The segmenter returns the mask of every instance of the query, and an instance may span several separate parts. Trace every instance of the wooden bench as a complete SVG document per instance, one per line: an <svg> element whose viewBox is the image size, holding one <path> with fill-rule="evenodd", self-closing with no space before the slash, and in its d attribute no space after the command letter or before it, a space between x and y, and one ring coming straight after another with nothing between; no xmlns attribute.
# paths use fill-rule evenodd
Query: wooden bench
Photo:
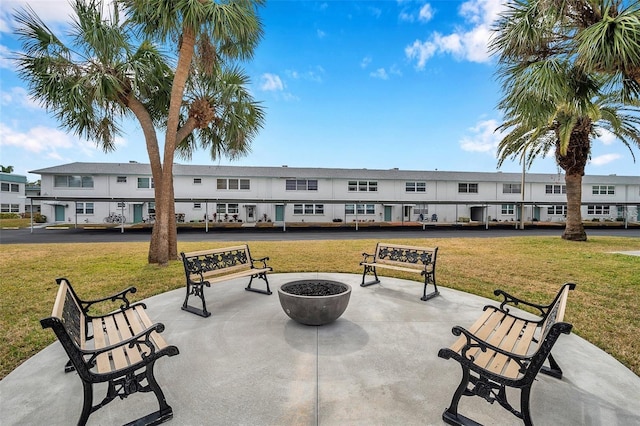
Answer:
<svg viewBox="0 0 640 426"><path fill-rule="evenodd" d="M186 278L186 296L181 309L205 317L212 315L207 311L203 288L208 287L214 283L235 278L250 276L251 278L245 290L271 295L267 276L267 272L274 270L266 264L268 257L252 259L248 246L244 245L193 252L181 252ZM202 303L202 309L198 309L188 304L188 300L191 295L199 297ZM255 277L265 280L266 290L252 288L252 282Z"/></svg>
<svg viewBox="0 0 640 426"><path fill-rule="evenodd" d="M76 371L83 384L84 402L78 425L84 425L91 414L117 397L123 399L136 392L154 392L159 404L159 410L137 420L135 424L158 424L173 418L172 408L167 404L163 393L154 376L153 368L156 360L166 355L173 356L179 353L177 347L168 345L160 334L164 329L164 324L152 323L145 311L146 307L143 303L130 304L126 297L126 293L135 293L136 289L131 287L117 294L103 299L86 301L79 298L66 278L57 278L59 287L51 316L41 320L42 327L52 329L69 357L70 363L65 371ZM106 315L94 316L89 314L89 308L101 302L121 300L123 305L114 312ZM99 404L93 406L93 384L108 382L107 394Z"/></svg>
<svg viewBox="0 0 640 426"><path fill-rule="evenodd" d="M419 273L424 277L424 290L421 300L425 301L431 299L439 294L436 283L436 262L438 247L432 248L410 246L382 243L378 242L376 247L375 254L371 254L363 253L363 260L359 264L364 267L361 286L367 286L379 283L377 272L377 268L385 268L404 272ZM374 280L369 282L365 282L366 275L373 272ZM430 282L435 287L433 292L427 294L427 286Z"/></svg>
<svg viewBox="0 0 640 426"><path fill-rule="evenodd" d="M494 295L505 297L499 307L485 306L482 316L467 330L457 326L453 328L453 334L461 337L449 348L444 348L439 351L439 357L447 359L452 358L461 364L463 377L455 392L450 406L443 414L443 419L447 424L458 425L478 424L472 420L458 413L458 404L462 396L479 396L491 403L495 401L517 417L523 420L526 425L532 425L529 402L532 384L539 371L557 378L562 378L562 371L550 353L560 334L569 334L572 328L571 324L562 322L566 306L569 291L575 289L575 283L565 283L550 305L539 305L518 299L500 290L495 290ZM527 318L510 313L508 304L529 306L539 311L541 316L535 319ZM516 410L507 399L506 387L520 389L520 411ZM548 358L550 367L543 365Z"/></svg>

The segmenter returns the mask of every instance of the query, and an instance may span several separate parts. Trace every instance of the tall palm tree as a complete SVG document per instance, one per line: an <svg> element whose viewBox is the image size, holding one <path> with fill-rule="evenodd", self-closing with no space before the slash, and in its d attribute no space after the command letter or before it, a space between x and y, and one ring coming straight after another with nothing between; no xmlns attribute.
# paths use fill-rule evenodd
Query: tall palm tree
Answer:
<svg viewBox="0 0 640 426"><path fill-rule="evenodd" d="M263 34L262 26L257 14L257 7L263 5L263 0L230 0L219 2L208 0L193 1L189 0L118 0L129 19L149 38L163 44L178 41L176 48L177 59L171 86L164 140L163 167L153 174L156 181L156 221L160 220L159 226L154 226L149 254L149 262L165 263L169 259L177 259L177 231L175 221L175 210L173 180L173 160L178 145L190 134L188 124L201 130L221 119L217 114L220 109L229 106L209 103L215 99L209 93L203 94L193 93L187 108L188 119L185 120L185 95L190 79L215 79L219 70L229 61L250 59ZM247 145L262 125L262 111L259 106L251 101L251 96L242 88L243 95L234 100L244 99L251 104L238 110L236 124L245 131L236 133L236 146ZM217 142L210 137L213 132L199 131L202 142L207 146ZM244 152L243 148L234 152Z"/></svg>
<svg viewBox="0 0 640 426"><path fill-rule="evenodd" d="M503 97L498 106L505 112L505 120L500 129L509 132L499 145L499 165L507 158L524 158L523 154L527 153L529 166L540 155L545 156L554 148L557 163L566 172L567 194L567 225L562 238L582 241L586 239L580 211L582 177L591 152L591 142L601 127L609 130L632 150L632 146L639 146L637 110L640 84L638 79L640 67L638 44L640 32L640 17L637 0L625 7L622 0L511 0L497 23L490 50L499 55L499 77L503 83ZM626 36L634 36L633 40L626 40Z"/></svg>
<svg viewBox="0 0 640 426"><path fill-rule="evenodd" d="M62 127L95 142L107 152L114 150L115 137L120 134L122 120L135 116L143 131L155 187L156 218L149 249L148 262L162 264L177 257L177 246L173 184L173 165L176 152L188 158L199 143L216 155L238 156L245 153L263 122L263 111L247 91L248 79L232 61L249 59L262 34L254 3L247 0L230 0L222 5L208 0L196 2L172 0L116 1L113 13L106 17L101 2L93 0L76 0L73 5L76 14L69 37L63 39L56 36L30 7L18 12L16 18L24 52L17 56L19 74L28 83L31 94L59 119ZM158 46L172 43L176 45L176 57L162 54ZM164 129L165 135L162 155L156 129ZM121 22L118 6L122 7L127 20ZM146 36L141 43L139 35Z"/></svg>

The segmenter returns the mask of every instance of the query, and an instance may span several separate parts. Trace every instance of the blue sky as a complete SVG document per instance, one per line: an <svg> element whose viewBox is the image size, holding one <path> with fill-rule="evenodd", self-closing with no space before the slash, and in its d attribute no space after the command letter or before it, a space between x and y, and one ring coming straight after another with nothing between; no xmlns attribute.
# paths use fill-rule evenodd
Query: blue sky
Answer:
<svg viewBox="0 0 640 426"><path fill-rule="evenodd" d="M252 80L250 89L266 110L266 124L254 141L250 155L232 162L226 159L212 161L204 150L195 154L189 163L260 166L321 167L492 172L497 170L496 148L501 136L493 130L500 124L501 116L495 105L502 94L495 78L495 58L490 57L486 47L492 23L503 6L500 0L438 1L383 0L379 1L271 1L261 11L265 35L252 61L242 65ZM0 164L14 166L14 173L26 175L31 181L40 177L27 171L72 162L149 162L144 141L136 122L127 122L116 152L105 154L90 141L83 140L60 129L55 119L31 99L8 57L20 48L12 31L11 10L29 3L52 28L63 28L71 11L66 0L19 1L2 0L0 11ZM624 145L607 134L594 141L587 175L639 175L640 168ZM530 171L555 174L559 171L552 158L538 159ZM499 170L506 172L521 172L519 161L505 163Z"/></svg>

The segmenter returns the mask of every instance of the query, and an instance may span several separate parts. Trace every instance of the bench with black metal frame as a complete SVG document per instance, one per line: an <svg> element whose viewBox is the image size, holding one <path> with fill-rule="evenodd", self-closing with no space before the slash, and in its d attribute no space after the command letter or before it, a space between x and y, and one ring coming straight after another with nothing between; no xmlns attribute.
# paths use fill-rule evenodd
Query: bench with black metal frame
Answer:
<svg viewBox="0 0 640 426"><path fill-rule="evenodd" d="M438 247L432 248L381 243L379 242L376 246L375 254L362 253L364 259L359 264L364 267L361 286L363 287L375 284L380 283L377 273L377 268L385 268L394 270L421 274L424 278L424 288L421 300L426 301L440 294L436 284L436 264ZM430 282L435 287L433 292L427 294L427 287ZM366 276L371 273L374 275L374 280L369 282L365 282Z"/></svg>
<svg viewBox="0 0 640 426"><path fill-rule="evenodd" d="M539 371L557 378L562 379L562 371L550 353L560 334L570 334L572 325L563 321L569 291L575 289L575 283L565 283L550 305L541 305L521 300L497 289L493 294L504 297L500 307L485 305L483 314L468 330L457 326L452 329L453 335L460 336L451 347L440 349L438 356L445 359L452 358L460 363L462 370L462 379L455 392L450 406L443 414L443 419L446 423L454 425L478 425L474 421L458 413L458 404L462 396L479 396L491 403L495 401L517 417L523 420L525 425L532 425L530 409L530 399L531 387ZM507 304L527 306L539 311L541 317L534 319L530 319L511 313ZM520 389L520 410L515 409L508 400L506 387ZM550 366L543 365L547 359Z"/></svg>
<svg viewBox="0 0 640 426"><path fill-rule="evenodd" d="M159 410L136 420L135 424L144 425L162 423L172 418L173 412L154 376L154 367L156 360L164 356L173 356L179 353L178 348L168 344L160 334L164 329L164 324L152 322L146 314L146 306L142 303L129 304L126 293L135 293L135 288L131 287L120 293L99 300L85 301L79 298L66 278L57 278L59 286L51 317L40 320L42 327L52 329L69 357L66 372L75 370L82 381L84 398L83 406L78 425L84 425L92 413L109 403L118 397L122 399L137 392L154 392L159 404ZM115 311L105 315L93 316L88 313L90 307L99 302L122 300L123 305ZM100 403L93 405L93 384L108 382L107 394Z"/></svg>
<svg viewBox="0 0 640 426"><path fill-rule="evenodd" d="M207 317L211 315L206 306L204 291L204 287L210 287L211 284L235 278L250 276L250 280L245 290L272 295L267 277L267 273L274 270L267 265L268 257L253 260L247 244L238 246L191 252L181 252L186 278L186 296L183 303L182 309L200 316ZM202 310L188 304L188 300L191 295L201 298ZM265 280L266 290L252 288L253 278L259 278Z"/></svg>

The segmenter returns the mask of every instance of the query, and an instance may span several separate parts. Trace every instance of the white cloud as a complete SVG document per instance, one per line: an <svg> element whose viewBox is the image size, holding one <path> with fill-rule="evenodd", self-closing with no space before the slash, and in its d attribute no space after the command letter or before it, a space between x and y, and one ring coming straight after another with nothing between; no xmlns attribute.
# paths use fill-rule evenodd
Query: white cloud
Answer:
<svg viewBox="0 0 640 426"><path fill-rule="evenodd" d="M30 153L40 154L54 152L59 149L71 149L77 143L77 139L71 137L61 130L43 126L39 126L32 128L26 133L19 132L12 129L3 123L0 123L0 146L7 146L21 148Z"/></svg>
<svg viewBox="0 0 640 426"><path fill-rule="evenodd" d="M4 45L0 45L0 68L11 69L11 70L15 69L13 62L10 58L12 54L11 50L5 46Z"/></svg>
<svg viewBox="0 0 640 426"><path fill-rule="evenodd" d="M416 67L419 69L423 69L425 66L427 61L435 54L439 47L434 43L430 41L424 41L416 40L413 44L405 48L405 55L410 59L415 59L417 63Z"/></svg>
<svg viewBox="0 0 640 426"><path fill-rule="evenodd" d="M473 133L469 136L464 136L460 142L460 147L465 151L490 153L495 156L498 144L502 138L502 134L494 131L499 125L496 119L487 120L478 122L475 126L469 129Z"/></svg>
<svg viewBox="0 0 640 426"><path fill-rule="evenodd" d="M606 165L615 161L623 157L619 154L614 153L612 154L606 154L594 157L590 160L590 164L596 166L601 166Z"/></svg>
<svg viewBox="0 0 640 426"><path fill-rule="evenodd" d="M266 73L261 76L261 80L260 89L264 91L284 91L284 85L280 77L274 74Z"/></svg>
<svg viewBox="0 0 640 426"><path fill-rule="evenodd" d="M319 38L321 39L325 37L326 36L326 32L323 31L318 29L316 32L318 37Z"/></svg>
<svg viewBox="0 0 640 426"><path fill-rule="evenodd" d="M412 8L413 4L411 4L404 2L399 2L398 3L402 4L404 3L403 8L399 13L398 17L400 21L409 22L413 22L418 21L424 23L430 22L435 13L430 3L423 4L418 10Z"/></svg>
<svg viewBox="0 0 640 426"><path fill-rule="evenodd" d="M0 92L0 104L4 106L8 106L14 108L17 106L25 107L31 109L41 109L40 104L31 97L29 95L25 89L21 87L14 87L9 91L4 91Z"/></svg>
<svg viewBox="0 0 640 426"><path fill-rule="evenodd" d="M490 58L488 46L492 34L491 27L505 6L503 0L471 0L462 4L459 9L459 15L465 19L466 26L462 26L451 34L443 35L434 31L425 41L416 40L412 45L405 47L405 54L409 60L415 60L417 69L423 69L430 58L437 53L453 55L456 59L480 63L488 62ZM417 46L422 46L423 55L416 53Z"/></svg>
<svg viewBox="0 0 640 426"><path fill-rule="evenodd" d="M372 62L372 58L370 56L366 56L368 57L363 58L360 64L361 68L365 68Z"/></svg>
<svg viewBox="0 0 640 426"><path fill-rule="evenodd" d="M385 80L388 80L389 77L385 69L383 68L378 68L378 69L370 73L370 76L374 78Z"/></svg>
<svg viewBox="0 0 640 426"><path fill-rule="evenodd" d="M600 129L600 134L597 140L601 142L605 145L610 145L614 144L617 140L616 136L612 133L609 131L605 129Z"/></svg>
<svg viewBox="0 0 640 426"><path fill-rule="evenodd" d="M420 8L419 12L418 17L421 22L428 22L433 18L434 12L430 4L428 3L427 3Z"/></svg>

